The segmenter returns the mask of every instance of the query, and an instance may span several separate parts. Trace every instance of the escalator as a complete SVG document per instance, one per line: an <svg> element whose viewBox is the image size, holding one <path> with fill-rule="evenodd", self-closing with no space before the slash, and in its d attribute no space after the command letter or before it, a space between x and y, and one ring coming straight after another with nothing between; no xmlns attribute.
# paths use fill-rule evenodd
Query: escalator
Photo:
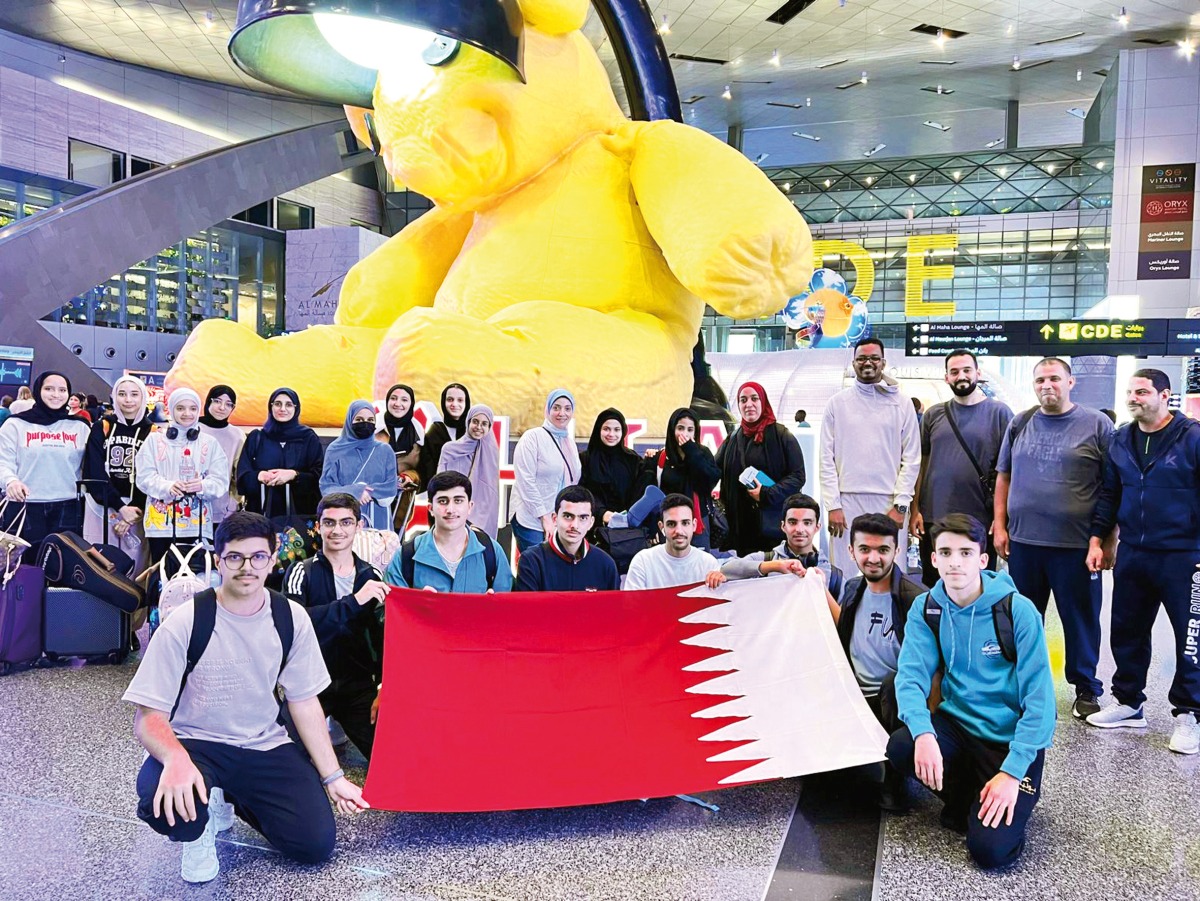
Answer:
<svg viewBox="0 0 1200 901"><path fill-rule="evenodd" d="M18 221L0 231L0 344L34 347L37 370L54 369L67 374L74 390L106 397L110 389L100 377L40 325L39 319L121 271L192 235L275 196L371 161L374 153L360 147L344 118L287 131L213 150L136 176Z"/></svg>

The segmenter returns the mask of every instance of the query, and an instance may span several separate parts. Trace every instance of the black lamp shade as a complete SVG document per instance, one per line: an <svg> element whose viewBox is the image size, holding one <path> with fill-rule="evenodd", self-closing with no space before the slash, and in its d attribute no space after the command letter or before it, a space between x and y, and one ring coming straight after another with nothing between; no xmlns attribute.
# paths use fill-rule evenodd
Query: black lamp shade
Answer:
<svg viewBox="0 0 1200 901"><path fill-rule="evenodd" d="M239 67L257 79L304 96L347 105L370 107L378 72L347 59L331 47L314 22L314 14L339 14L392 22L435 33L475 47L509 64L523 81L523 41L524 21L515 0L320 0L239 0L237 23L229 44L230 55Z"/></svg>

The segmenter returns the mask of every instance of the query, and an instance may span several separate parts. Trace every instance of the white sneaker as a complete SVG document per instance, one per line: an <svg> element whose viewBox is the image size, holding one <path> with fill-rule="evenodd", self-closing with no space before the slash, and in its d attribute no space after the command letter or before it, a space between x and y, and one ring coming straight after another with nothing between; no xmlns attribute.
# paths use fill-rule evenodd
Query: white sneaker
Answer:
<svg viewBox="0 0 1200 901"><path fill-rule="evenodd" d="M1091 725L1102 728L1146 728L1147 724L1144 715L1143 708L1140 704L1137 708L1118 703L1116 703L1086 717L1086 722Z"/></svg>
<svg viewBox="0 0 1200 901"><path fill-rule="evenodd" d="M215 825L216 833L226 831L232 827L234 820L234 812L233 805L225 801L223 790L219 788L214 788L209 791L209 800L208 809L210 818Z"/></svg>
<svg viewBox="0 0 1200 901"><path fill-rule="evenodd" d="M1196 754L1200 749L1200 726L1195 715L1191 713L1182 713L1175 716L1175 725L1169 745L1169 749L1174 752L1187 755Z"/></svg>
<svg viewBox="0 0 1200 901"><path fill-rule="evenodd" d="M203 883L213 880L219 873L219 864L215 847L216 830L214 820L210 815L204 833L197 840L183 844L183 850L181 862L181 878L188 883Z"/></svg>

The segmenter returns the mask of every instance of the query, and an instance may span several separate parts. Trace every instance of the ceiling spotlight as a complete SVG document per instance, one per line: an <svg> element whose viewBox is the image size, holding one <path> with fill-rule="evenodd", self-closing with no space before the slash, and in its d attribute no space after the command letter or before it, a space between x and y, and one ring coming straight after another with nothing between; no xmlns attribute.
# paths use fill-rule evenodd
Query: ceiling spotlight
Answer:
<svg viewBox="0 0 1200 901"><path fill-rule="evenodd" d="M775 48L769 61L773 65L777 67L781 66L781 60L778 49Z"/></svg>
<svg viewBox="0 0 1200 901"><path fill-rule="evenodd" d="M909 175L909 179L910 183L914 183L917 177L915 173L913 173Z"/></svg>
<svg viewBox="0 0 1200 901"><path fill-rule="evenodd" d="M1021 61L1019 55L1014 55L1011 66L1012 70L1019 70L1021 66Z"/></svg>
<svg viewBox="0 0 1200 901"><path fill-rule="evenodd" d="M824 182L824 186L828 189L831 185L831 180L827 178Z"/></svg>
<svg viewBox="0 0 1200 901"><path fill-rule="evenodd" d="M1007 167L1000 167L998 171L999 171L999 175L1003 178L1007 178Z"/></svg>
<svg viewBox="0 0 1200 901"><path fill-rule="evenodd" d="M944 47L946 42L946 36L944 30L939 27L935 39L935 43L940 47Z"/></svg>
<svg viewBox="0 0 1200 901"><path fill-rule="evenodd" d="M1176 42L1179 50L1189 61L1195 53L1197 44L1192 38L1187 38Z"/></svg>
<svg viewBox="0 0 1200 901"><path fill-rule="evenodd" d="M1087 114L1082 108L1071 108L1066 111L1067 114L1079 119L1086 119Z"/></svg>
<svg viewBox="0 0 1200 901"><path fill-rule="evenodd" d="M1077 69L1076 76L1076 81L1081 83L1083 74L1081 69Z"/></svg>
<svg viewBox="0 0 1200 901"><path fill-rule="evenodd" d="M961 171L956 171L954 172L953 172L952 176L955 181L959 180L961 176Z"/></svg>
<svg viewBox="0 0 1200 901"><path fill-rule="evenodd" d="M810 97L806 97L805 102L805 106L807 107L811 107L812 103L812 98Z"/></svg>
<svg viewBox="0 0 1200 901"><path fill-rule="evenodd" d="M860 83L864 85L868 84L868 73L864 70L861 74L860 79Z"/></svg>
<svg viewBox="0 0 1200 901"><path fill-rule="evenodd" d="M872 176L867 176L865 181L868 186L872 184L874 180Z"/></svg>
<svg viewBox="0 0 1200 901"><path fill-rule="evenodd" d="M868 150L863 153L864 157L870 157L885 149L887 145L883 143L878 143L880 144L875 145L872 149Z"/></svg>
<svg viewBox="0 0 1200 901"><path fill-rule="evenodd" d="M1105 167L1106 163L1106 162L1102 160L1096 163L1096 167L1099 169L1103 169Z"/></svg>
<svg viewBox="0 0 1200 901"><path fill-rule="evenodd" d="M923 123L924 126L936 129L943 132L946 132L950 130L951 126L946 125L930 120L925 120Z"/></svg>
<svg viewBox="0 0 1200 901"><path fill-rule="evenodd" d="M782 186L784 192L790 192L792 186L792 182L785 182Z"/></svg>
<svg viewBox="0 0 1200 901"><path fill-rule="evenodd" d="M1046 166L1046 170L1048 174L1053 174L1056 170L1056 166L1052 163L1051 163Z"/></svg>
<svg viewBox="0 0 1200 901"><path fill-rule="evenodd" d="M1005 140L1002 138L998 138L993 140L986 143L985 147L990 149L1000 145Z"/></svg>
<svg viewBox="0 0 1200 901"><path fill-rule="evenodd" d="M822 138L811 134L795 131L791 135L810 141L819 142Z"/></svg>
<svg viewBox="0 0 1200 901"><path fill-rule="evenodd" d="M724 87L721 97L726 100L732 100L732 95L730 85L726 84Z"/></svg>
<svg viewBox="0 0 1200 901"><path fill-rule="evenodd" d="M1130 21L1130 17L1125 6L1121 6L1118 14L1116 17L1117 22L1123 27L1127 27Z"/></svg>
<svg viewBox="0 0 1200 901"><path fill-rule="evenodd" d="M664 14L661 19L661 22L657 28L657 33L661 36L669 35L671 32L668 15Z"/></svg>

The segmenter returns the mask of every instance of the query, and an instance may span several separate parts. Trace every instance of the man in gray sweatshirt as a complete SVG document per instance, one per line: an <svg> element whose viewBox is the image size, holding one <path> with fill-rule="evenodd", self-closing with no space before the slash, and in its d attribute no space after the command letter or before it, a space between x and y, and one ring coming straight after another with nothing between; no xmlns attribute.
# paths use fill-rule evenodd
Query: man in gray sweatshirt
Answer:
<svg viewBox="0 0 1200 901"><path fill-rule="evenodd" d="M881 340L864 337L854 347L855 383L831 397L822 421L820 473L823 504L827 513L833 563L849 575L858 571L849 547L849 523L864 513L883 513L895 521L900 529L896 559L905 560L907 549L907 519L915 488L921 457L920 432L913 404L895 385L885 380L886 359Z"/></svg>

